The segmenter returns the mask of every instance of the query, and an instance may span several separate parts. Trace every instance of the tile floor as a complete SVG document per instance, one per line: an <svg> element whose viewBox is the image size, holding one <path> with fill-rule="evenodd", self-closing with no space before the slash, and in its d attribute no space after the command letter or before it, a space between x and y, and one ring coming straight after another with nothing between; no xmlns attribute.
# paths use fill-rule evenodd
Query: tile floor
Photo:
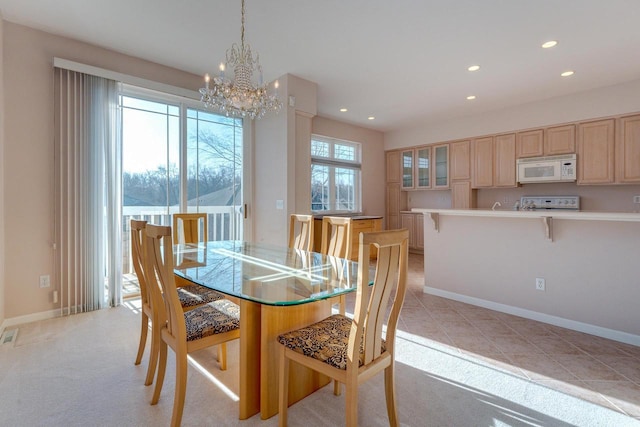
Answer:
<svg viewBox="0 0 640 427"><path fill-rule="evenodd" d="M421 336L451 347L464 354L478 358L497 367L536 382L640 419L640 347L622 343L503 313L423 293L424 272L422 255L411 254L409 262L409 285L401 316L400 330Z"/></svg>

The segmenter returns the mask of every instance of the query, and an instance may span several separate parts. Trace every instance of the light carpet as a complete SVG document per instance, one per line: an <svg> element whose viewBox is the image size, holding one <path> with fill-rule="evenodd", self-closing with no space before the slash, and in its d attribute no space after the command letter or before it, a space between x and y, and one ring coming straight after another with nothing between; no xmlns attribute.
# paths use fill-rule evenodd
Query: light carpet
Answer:
<svg viewBox="0 0 640 427"><path fill-rule="evenodd" d="M174 382L174 357L170 350L164 387L159 403L153 407L149 403L154 387L144 387L148 349L141 365L134 366L140 318L134 301L120 307L19 326L17 343L0 347L0 426L167 426L171 418ZM404 426L640 426L637 420L606 408L540 385L485 364L479 360L453 352L448 347L422 337L398 331L396 381L400 422ZM258 415L244 421L238 421L238 341L228 344L229 363L227 371L220 371L215 360L215 349L207 349L196 353L190 362L183 426L277 426L278 416L262 421ZM289 412L289 426L344 426L344 395L335 397L329 385L292 406ZM360 386L359 419L362 426L388 426L383 379L381 375Z"/></svg>

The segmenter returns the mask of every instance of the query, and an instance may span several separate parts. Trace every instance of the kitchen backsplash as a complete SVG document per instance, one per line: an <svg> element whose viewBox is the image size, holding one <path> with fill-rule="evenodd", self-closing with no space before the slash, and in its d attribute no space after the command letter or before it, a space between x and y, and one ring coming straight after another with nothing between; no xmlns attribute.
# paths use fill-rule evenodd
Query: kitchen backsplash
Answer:
<svg viewBox="0 0 640 427"><path fill-rule="evenodd" d="M640 211L640 204L633 204L633 196L640 195L640 185L590 186L579 186L574 183L549 183L547 184L527 184L514 188L497 188L479 189L477 195L477 207L483 209L490 209L496 201L500 202L502 210L510 208L523 196L531 196L542 195L547 196L556 195L561 196L565 195L580 196L581 210L612 212L635 212ZM445 209L451 207L451 190L424 190L407 192L407 208L441 208Z"/></svg>

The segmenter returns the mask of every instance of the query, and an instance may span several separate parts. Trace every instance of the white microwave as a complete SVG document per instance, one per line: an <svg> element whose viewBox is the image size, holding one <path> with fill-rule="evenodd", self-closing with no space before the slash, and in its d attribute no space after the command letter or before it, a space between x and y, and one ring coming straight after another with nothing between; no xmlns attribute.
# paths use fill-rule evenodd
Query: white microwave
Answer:
<svg viewBox="0 0 640 427"><path fill-rule="evenodd" d="M576 181L576 172L577 168L576 161L576 154L563 155L543 157L523 158L517 160L517 175L519 183L534 183L557 182L567 182Z"/></svg>

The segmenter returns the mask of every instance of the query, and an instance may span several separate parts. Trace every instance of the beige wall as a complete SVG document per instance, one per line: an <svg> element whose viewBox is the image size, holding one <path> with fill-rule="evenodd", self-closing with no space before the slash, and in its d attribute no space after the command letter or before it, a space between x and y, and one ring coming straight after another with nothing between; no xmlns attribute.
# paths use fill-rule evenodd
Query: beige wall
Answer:
<svg viewBox="0 0 640 427"><path fill-rule="evenodd" d="M255 123L256 134L254 152L254 186L253 203L254 237L256 241L287 245L288 231L288 215L303 207L309 196L300 195L303 191L309 192L310 184L308 161L304 162L305 153L309 153L311 117L316 114L317 87L315 83L290 75L279 77L281 99L284 108L279 114L266 117ZM282 209L277 208L276 202L282 200ZM295 102L289 103L290 95ZM304 163L298 164L298 158ZM302 201L296 200L300 196Z"/></svg>
<svg viewBox="0 0 640 427"><path fill-rule="evenodd" d="M627 83L596 89L575 94L552 98L547 100L516 106L510 108L438 123L430 123L426 121L419 125L385 133L385 149L389 150L498 133L514 131L560 123L572 122L588 119L636 112L640 111L640 79Z"/></svg>
<svg viewBox="0 0 640 427"><path fill-rule="evenodd" d="M5 318L5 277L4 273L5 255L5 249L4 230L5 226L4 215L4 176L5 172L4 161L4 136L5 132L4 119L4 69L3 65L4 27L4 21L0 13L0 164L1 168L0 173L0 334L2 331L2 325Z"/></svg>
<svg viewBox="0 0 640 427"><path fill-rule="evenodd" d="M633 195L640 195L640 185L577 185L573 183L554 183L550 184L528 184L513 188L477 189L477 208L490 209L496 201L501 203L501 209L509 209L523 196L543 195L547 196L556 195L576 195L581 197L581 209L589 211L622 212L632 212L640 210L640 205L633 203ZM419 190L407 192L408 198L407 209L416 208L432 208L445 209L451 207L451 190Z"/></svg>
<svg viewBox="0 0 640 427"><path fill-rule="evenodd" d="M553 218L553 243L545 239L543 223L537 218L454 217L440 215L439 233L434 230L430 218L425 218L425 285L428 292L444 291L454 298L468 297L499 304L518 310L524 310L541 320L640 345L640 311L636 308L640 296L639 278L640 274L640 222L621 222L562 220ZM535 277L546 279L546 292L535 290Z"/></svg>
<svg viewBox="0 0 640 427"><path fill-rule="evenodd" d="M329 137L362 143L362 198L363 202L362 211L367 215L385 215L385 175L384 134L376 131L355 126L318 116L314 118L312 133Z"/></svg>
<svg viewBox="0 0 640 427"><path fill-rule="evenodd" d="M39 289L38 275L53 274L53 108L53 57L59 57L163 83L194 90L201 86L201 77L162 66L68 39L37 31L5 21L3 25L3 77L5 110L3 175L9 184L5 186L3 195L5 234L3 242L10 242L10 247L3 258L5 263L3 292L0 284L0 301L4 300L4 315L6 319L53 310L52 291L58 286L53 282L51 288Z"/></svg>

